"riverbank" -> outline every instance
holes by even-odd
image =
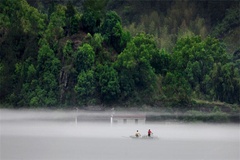
[[[0,105],[0,108],[4,109],[23,110],[35,110],[42,111],[46,110],[57,111],[69,111],[73,112],[84,111],[88,112],[88,115],[94,116],[94,113],[99,112],[111,113],[112,112],[119,113],[117,112],[130,113],[136,113],[138,112],[145,113],[147,122],[175,121],[190,122],[227,123],[240,123],[240,106],[235,104],[229,104],[218,102],[212,102],[200,100],[194,100],[191,104],[183,106],[175,105],[170,105],[163,103],[156,105],[133,105],[129,106],[123,105],[103,105],[81,106],[66,106],[44,107],[36,107],[32,108],[28,107],[15,107],[7,105]]]

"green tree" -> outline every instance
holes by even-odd
[[[99,27],[101,22],[101,19],[98,14],[91,10],[88,10],[84,12],[82,16],[81,21],[82,30],[83,30],[88,33],[93,34],[99,31]]]
[[[82,71],[87,71],[87,70],[92,68],[95,60],[95,54],[92,46],[88,44],[84,44],[78,48],[76,52],[75,67],[77,71],[77,73],[80,73]]]
[[[219,38],[223,36],[224,36],[224,34],[233,28],[239,26],[240,24],[240,18],[239,20],[240,11],[238,7],[234,8],[232,8],[227,10],[225,16],[222,21],[218,24],[216,26],[213,30],[211,34],[211,35],[215,37],[219,37]]]
[[[163,81],[163,91],[165,95],[169,99],[174,101],[171,102],[176,102],[181,105],[185,105],[190,103],[191,97],[191,90],[190,86],[188,82],[183,76],[181,73],[173,72],[174,73],[168,72],[167,73]]]
[[[225,64],[231,60],[224,49],[223,45],[219,42],[219,40],[209,37],[204,40],[202,40],[199,36],[195,36],[193,37],[188,37],[180,39],[177,43],[172,56],[172,70],[174,70],[178,72],[183,74],[183,75],[188,81],[191,85],[193,89],[205,94],[207,93],[206,88],[203,83],[206,78],[207,75],[210,75],[210,73],[213,67],[213,64],[216,63],[221,62],[219,63]]]
[[[127,32],[123,31],[121,20],[121,19],[117,13],[113,11],[108,11],[101,27],[101,32],[105,40],[108,44],[113,46],[115,50],[119,53],[125,48],[127,43],[130,39],[130,34]]]
[[[66,10],[67,10],[66,6],[58,5],[55,7],[55,11],[51,14],[49,22],[46,30],[44,35],[46,39],[50,45],[54,50],[55,52],[58,48],[58,43],[59,39],[63,38],[65,34],[64,31],[65,26],[66,28]]]
[[[236,65],[237,69],[238,67],[239,76],[240,74],[240,48],[236,50],[233,55],[233,61]]]
[[[82,25],[82,28],[85,32],[93,34],[99,32],[99,28],[105,13],[105,9],[107,5],[108,1],[109,0],[85,0],[83,4],[84,10],[81,21]]]
[[[42,46],[41,46],[38,53],[37,62],[37,74],[38,76],[36,80],[37,80],[37,84],[35,87],[34,91],[29,93],[30,97],[30,101],[29,104],[35,106],[40,106],[44,105],[51,106],[56,105],[58,102],[59,93],[58,78],[60,67],[60,62],[55,56],[53,50],[49,47],[50,46],[46,44]],[[36,82],[35,81],[34,79],[32,83]]]
[[[92,34],[99,32],[99,28],[101,24],[103,18],[105,14],[105,9],[109,0],[85,0],[83,4],[84,10],[82,18],[82,24],[83,30]]]
[[[133,95],[132,91],[136,91],[137,95],[141,93],[143,97],[149,98],[153,92],[156,80],[156,76],[154,72],[154,68],[151,65],[152,58],[154,54],[158,51],[154,42],[154,41],[151,36],[143,34],[139,34],[139,35],[135,37],[129,42],[127,46],[124,50],[118,57],[116,63],[115,61],[115,66],[119,73],[121,90],[123,94],[122,96],[126,96],[129,97]]]
[[[33,63],[34,61],[30,57],[24,62],[20,62],[15,65],[15,72],[18,82],[17,80],[15,87],[16,85],[17,90],[14,91],[11,96],[11,103],[14,103],[14,105],[23,106],[29,106],[30,97],[31,97],[30,95],[36,86],[37,84],[37,73],[36,68]]]
[[[93,46],[95,52],[98,53],[102,48],[102,44],[104,39],[103,38],[101,34],[99,33],[95,33],[91,40],[90,41],[91,46]]]
[[[78,75],[78,80],[76,85],[74,89],[77,94],[78,98],[78,100],[79,104],[83,105],[83,104],[85,105],[93,103],[94,96],[96,89],[96,82],[93,70],[88,70],[86,71],[87,72],[83,71]]]
[[[230,63],[226,63],[228,64],[223,65],[220,63],[216,63],[218,64],[214,64],[214,67],[211,73],[211,77],[213,82],[214,98],[218,100],[223,101],[230,103],[239,103],[239,98],[240,84],[240,80],[238,70],[235,65],[236,64]]]
[[[171,56],[170,54],[166,52],[167,51],[163,49],[155,52],[153,52],[152,58],[150,64],[151,62],[151,65],[154,69],[156,74],[160,74],[164,76],[166,75],[167,71],[168,71],[170,66]]]
[[[14,28],[16,32],[17,31],[21,30],[25,33],[31,34],[34,35],[41,35],[43,32],[45,26],[44,21],[46,17],[46,15],[39,13],[37,9],[29,5],[26,0],[2,0],[0,4],[0,11],[1,9],[0,16],[0,21],[1,19],[0,26],[0,31],[2,31],[6,33]]]
[[[101,100],[104,102],[110,102],[117,99],[119,95],[120,91],[120,88],[118,74],[116,70],[111,66],[105,65],[101,65],[99,64],[96,69],[97,73],[97,78],[99,91],[101,96]]]
[[[1,60],[3,66],[2,73],[0,76],[0,79],[2,79],[2,89],[0,95],[4,99],[10,103],[16,104],[19,99],[18,96],[21,89],[22,83],[24,83],[26,78],[23,73],[26,72],[27,65],[24,63],[30,56],[34,57],[37,55],[38,43],[39,38],[43,37],[43,32],[45,29],[45,23],[46,15],[39,13],[38,10],[32,7],[24,0],[2,0],[0,4],[0,32],[1,36],[0,40]],[[16,72],[16,67],[21,68],[21,74]],[[35,61],[33,57],[31,61]],[[15,102],[11,102],[12,99]]]
[[[66,18],[66,35],[70,36],[71,35],[75,33],[77,33],[80,28],[80,16],[76,10],[73,5],[70,1],[68,1],[66,10],[65,14]]]

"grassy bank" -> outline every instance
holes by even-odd
[[[183,105],[169,105],[169,103],[165,104],[167,106],[161,107],[155,107],[155,111],[161,108],[160,112],[165,113],[160,115],[148,116],[148,121],[174,121],[195,122],[206,122],[225,123],[229,122],[238,123],[240,122],[240,106],[237,104],[231,104],[214,101],[213,102],[200,100],[193,100],[191,104]]]

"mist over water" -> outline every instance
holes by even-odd
[[[101,159],[108,160],[108,159],[123,160],[146,159],[157,160],[161,159],[166,160],[185,160],[189,159],[210,160],[216,159],[221,160],[240,160],[240,129],[239,124],[218,124],[196,123],[166,122],[157,122],[153,123],[147,122],[144,124],[110,124],[110,120],[111,112],[63,111],[43,111],[21,110],[17,111],[9,110],[0,110],[0,160],[17,160],[21,159],[28,160],[57,160],[61,159],[68,160],[78,159],[85,160],[97,160]],[[148,128],[152,130],[154,136],[158,136],[158,139],[142,140],[144,139],[132,139],[128,136],[134,135],[137,129],[142,135],[146,135]]]

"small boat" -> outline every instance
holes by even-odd
[[[160,139],[156,136],[150,136],[150,137],[147,135],[145,135],[137,137],[135,135],[131,135],[130,138],[135,139]]]

